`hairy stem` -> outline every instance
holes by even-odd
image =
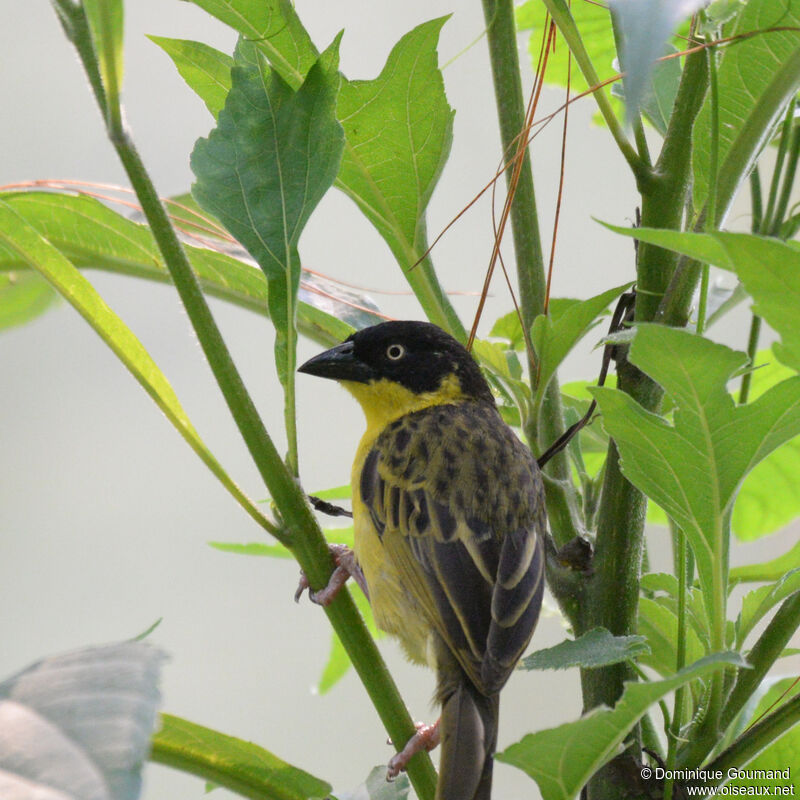
[[[518,137],[525,124],[525,107],[522,90],[513,4],[512,0],[482,0],[496,99],[503,151],[509,154],[514,152]],[[522,322],[529,331],[536,316],[543,313],[546,281],[530,157],[526,151],[510,212],[510,217],[516,258]],[[547,504],[551,527],[557,543],[562,544],[575,537],[580,529],[577,497],[565,452],[561,452],[548,463]],[[553,443],[564,430],[563,413],[557,379],[552,378],[538,419],[532,419],[525,432],[531,447],[541,451]],[[511,181],[511,169],[506,174],[507,181]],[[536,365],[530,365],[532,375]]]

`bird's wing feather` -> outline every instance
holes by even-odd
[[[395,421],[382,433],[365,462],[361,478],[361,495],[383,544],[417,602],[477,688],[487,695],[499,691],[530,640],[540,610],[543,587],[543,537],[545,527],[543,488],[538,468],[529,450],[507,429],[494,408],[473,404],[429,408]]]

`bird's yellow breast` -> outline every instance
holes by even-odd
[[[409,588],[408,576],[404,574],[400,554],[394,555],[398,548],[407,546],[402,541],[402,534],[387,527],[381,538],[361,497],[360,484],[364,464],[378,437],[391,422],[405,415],[433,406],[455,403],[463,399],[460,383],[455,375],[446,377],[435,392],[416,394],[393,381],[381,380],[367,384],[344,381],[340,383],[358,399],[366,415],[367,428],[359,443],[353,465],[351,480],[354,523],[354,552],[364,574],[370,593],[370,603],[376,623],[380,629],[399,638],[409,658],[418,663],[431,663],[429,649],[432,627]]]

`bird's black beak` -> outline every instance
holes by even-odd
[[[354,354],[354,344],[350,341],[346,341],[310,359],[298,368],[298,372],[331,379],[368,383],[375,378],[373,369],[358,359]]]

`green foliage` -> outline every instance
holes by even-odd
[[[639,1],[634,9],[644,26],[618,16],[625,52],[631,141],[601,87],[591,86],[610,132],[636,179],[644,216],[655,228],[621,232],[657,247],[639,248],[636,277],[641,288],[657,273],[676,312],[658,326],[639,303],[635,326],[612,335],[621,380],[588,391],[599,400],[602,418],[567,445],[571,463],[554,461],[545,478],[553,534],[596,535],[598,557],[587,571],[564,579],[561,563],[549,563],[551,587],[576,633],[574,639],[532,654],[523,663],[527,669],[581,667],[586,706],[607,703],[574,722],[527,736],[498,757],[523,769],[539,783],[544,800],[571,799],[591,779],[593,797],[613,797],[598,770],[623,747],[639,756],[639,720],[675,693],[665,758],[667,765],[703,763],[711,754],[744,759],[771,743],[761,726],[743,732],[763,676],[786,648],[800,581],[796,545],[772,561],[729,570],[730,527],[744,539],[766,534],[800,514],[796,485],[800,424],[800,251],[796,246],[751,235],[670,230],[697,223],[683,218],[693,168],[693,205],[699,213],[712,193],[723,216],[800,84],[800,0],[788,0],[778,15],[771,0],[717,1],[698,23],[711,36],[721,24],[738,42],[718,50],[720,177],[709,193],[712,114],[708,98],[697,120],[692,117],[707,87],[700,56],[651,64],[686,4]],[[241,35],[233,57],[196,41],[152,36],[214,116],[215,128],[194,149],[195,195],[170,206],[175,224],[210,247],[179,246],[121,121],[122,0],[53,1],[75,44],[116,145],[151,227],[131,222],[90,198],[35,192],[0,197],[0,328],[34,318],[58,292],[89,321],[245,510],[281,543],[211,543],[222,552],[298,559],[314,586],[323,585],[331,558],[295,478],[293,380],[297,332],[328,345],[381,318],[365,300],[302,272],[298,248],[302,230],[331,184],[346,193],[385,240],[428,318],[464,340],[465,330],[442,290],[427,252],[426,209],[450,151],[454,112],[447,101],[436,48],[445,18],[425,22],[399,38],[376,79],[355,81],[338,73],[339,36],[321,56],[289,0],[191,0]],[[201,441],[166,380],[141,345],[85,279],[83,268],[96,268],[158,281],[174,280],[231,410],[271,495],[272,521],[244,496]],[[526,431],[562,431],[590,407],[586,386],[547,392],[568,354],[630,282],[586,300],[554,299],[546,316],[523,306],[536,359],[528,376],[518,355],[527,345],[517,313],[503,316],[473,351],[498,395],[503,417]],[[328,797],[331,787],[257,747],[171,716],[154,744],[154,757],[253,798]],[[748,356],[671,326],[687,316],[692,284],[659,247],[737,272],[743,292],[782,339],[774,348],[777,364],[751,344]],[[287,468],[258,417],[199,291],[269,315],[276,329],[275,365],[286,394]],[[550,56],[546,80],[563,83],[569,51],[574,59],[573,89],[613,77],[616,52],[609,11],[596,3],[530,0],[516,10],[520,28],[534,28],[529,47],[536,55],[548,11],[563,38]],[[398,742],[414,729],[371,641],[378,636],[366,597],[354,587],[326,609],[335,631],[318,690],[329,691],[354,663],[391,737]],[[663,508],[690,543],[696,573],[639,575],[644,492]],[[389,787],[375,770],[362,788],[342,797],[394,800],[408,794],[408,782]],[[420,800],[432,799],[435,779],[427,757],[415,757],[408,770]],[[772,187],[792,184],[799,148],[785,141]],[[788,236],[797,224],[786,193],[776,204],[773,190],[768,215]],[[735,652],[779,606],[773,628],[751,648],[752,671]],[[639,124],[639,111],[665,138],[663,150],[652,159]],[[745,595],[735,623],[727,619],[732,584],[765,582]],[[754,366],[749,402],[736,406],[729,385]],[[504,9],[497,6],[485,32],[495,50]],[[522,122],[501,102],[503,129],[520,130]],[[325,531],[326,540],[353,543],[351,527]],[[318,493],[325,500],[347,499],[349,486]],[[545,279],[539,274],[519,276],[526,286]],[[533,225],[535,210],[527,199],[523,215]],[[240,252],[239,243],[254,257],[260,271]],[[777,744],[795,741],[796,727]],[[623,683],[635,671],[641,682]]]
[[[571,11],[589,56],[596,68],[599,79],[603,81],[617,74],[614,64],[616,50],[608,7],[600,4],[582,2],[572,4]],[[547,11],[545,5],[538,0],[527,0],[516,8],[517,26],[520,31],[531,30],[528,47],[534,69],[537,65]],[[557,47],[549,56],[545,81],[566,88],[567,66],[570,50],[566,47]],[[583,76],[574,67],[571,71],[571,86],[574,91],[583,91],[589,88]]]
[[[553,315],[553,318],[541,315],[534,320],[531,337],[538,361],[538,371],[534,404],[535,409],[541,406],[548,385],[558,367],[578,341],[600,322],[598,318],[611,302],[631,286],[625,283],[623,286],[615,287],[587,300],[573,303],[561,309],[562,313]]]
[[[98,269],[160,282],[171,280],[163,258],[149,229],[118,214],[91,197],[38,192],[3,195],[3,200],[46,237],[48,241],[77,267]],[[206,294],[263,314],[267,313],[267,283],[263,272],[226,253],[186,244],[185,249],[197,277]],[[361,325],[373,324],[381,318],[364,311],[356,311],[345,299],[337,303],[328,290],[325,297],[308,292],[298,305],[298,327],[301,332],[322,344],[334,344],[351,333],[354,327],[343,320],[349,319]],[[15,249],[0,242],[0,272],[20,273],[31,268]],[[331,309],[337,316],[322,310],[323,305]],[[187,213],[179,210],[178,215],[183,218]]]
[[[196,144],[191,161],[197,180],[192,191],[198,202],[224,224],[258,262],[266,276],[269,287],[268,304],[276,330],[275,358],[280,380],[286,386],[292,379],[295,365],[294,322],[301,268],[296,246],[308,218],[336,177],[344,141],[334,111],[338,82],[338,41],[310,70],[302,86],[296,92],[262,62],[257,49],[239,44],[232,73],[232,86],[218,120],[218,127]]]
[[[710,619],[718,617],[727,592],[727,520],[737,488],[753,466],[780,445],[800,432],[800,377],[784,381],[747,406],[737,408],[724,388],[731,376],[745,364],[745,357],[723,346],[679,330],[650,326],[640,326],[630,354],[631,361],[660,383],[675,402],[674,426],[641,408],[628,395],[613,389],[593,389],[603,412],[604,425],[617,442],[626,476],[663,508],[683,528],[691,542]]]
[[[754,589],[743,598],[741,611],[736,622],[736,643],[740,648],[757,623],[778,604],[787,597],[800,590],[800,567],[795,567],[773,583]]]
[[[773,346],[777,359],[796,371],[800,369],[800,318],[793,312],[800,300],[800,251],[790,244],[770,238],[746,234],[716,232],[712,234],[688,233],[642,229],[628,229],[608,226],[615,231],[680,253],[710,264],[736,272],[754,302],[753,311],[765,319],[786,341]]]
[[[800,775],[795,767],[798,752],[800,752],[800,728],[796,727],[776,740],[756,756],[745,768],[746,772],[752,774],[752,770],[770,770],[783,773],[789,768],[790,775],[788,780],[780,779],[766,780],[757,778],[738,777],[731,781],[729,786],[750,787],[769,785],[794,788],[793,795],[800,789]],[[795,678],[786,678],[782,680],[770,681],[771,685],[760,699],[752,715],[753,722],[758,719],[778,705],[785,703],[800,691],[800,685]]]
[[[800,562],[800,541],[798,541],[786,552],[767,562],[739,566],[731,569],[730,576],[731,583],[746,582],[775,582],[792,569]]]
[[[12,327],[24,324],[37,317],[50,308],[59,296],[50,285],[39,275],[35,273],[21,273],[11,272],[7,274],[0,273],[0,331]]]
[[[638,629],[647,641],[649,652],[640,657],[639,663],[653,669],[662,676],[673,676],[678,670],[677,648],[679,623],[676,611],[668,605],[648,597],[640,597]],[[686,660],[691,663],[700,659],[707,650],[694,627],[689,627],[684,633],[686,640]]]
[[[332,790],[329,784],[282,760],[270,752],[256,745],[165,713],[161,718],[162,726],[153,739],[153,760],[184,770],[244,796],[258,800],[325,800]]]
[[[720,184],[730,183],[723,189],[730,198],[772,135],[787,100],[794,96],[800,85],[800,75],[796,61],[800,53],[800,3],[796,0],[790,0],[778,6],[771,0],[749,0],[724,30],[725,35],[747,37],[733,45],[721,50],[718,67],[719,103],[719,146]],[[706,98],[692,132],[694,182],[693,197],[695,209],[701,209],[707,200],[710,171],[711,112],[710,99]],[[766,31],[755,35],[751,31]]]
[[[671,678],[647,683],[629,683],[613,710],[592,710],[578,721],[526,736],[497,755],[497,759],[522,769],[537,781],[544,800],[572,800],[593,774],[616,753],[617,748],[630,730],[653,703],[688,682],[730,665],[742,665],[741,659],[734,653],[720,653],[697,662]]]
[[[568,640],[547,649],[535,651],[521,660],[519,668],[528,670],[565,669],[572,667],[581,667],[594,668],[636,659],[649,651],[644,636],[613,636],[607,629],[595,628],[572,640]]]
[[[436,47],[440,30],[446,19],[441,18],[419,26],[404,36],[392,50],[380,75],[373,80],[343,80],[336,111],[345,131],[346,144],[337,185],[352,198],[388,244],[431,321],[458,335],[460,326],[453,318],[427,261],[417,265],[427,249],[425,234],[425,209],[450,151],[454,113],[446,99],[442,77],[438,69]]]
[[[204,443],[190,421],[168,381],[139,341],[125,324],[105,303],[97,292],[74,265],[14,206],[12,202],[0,198],[0,243],[15,261],[21,262],[37,272],[67,300],[95,330],[150,396],[189,445],[245,510],[261,524],[263,516],[229,476]]]
[[[201,42],[154,36],[148,37],[166,52],[174,62],[181,76],[192,89],[203,99],[208,109],[216,119],[224,106],[231,84],[231,70],[235,64],[233,58]]]
[[[317,60],[318,52],[295,12],[290,0],[190,0],[196,5],[242,34],[243,38],[254,43],[285,82],[296,89],[302,84],[308,71]]]

